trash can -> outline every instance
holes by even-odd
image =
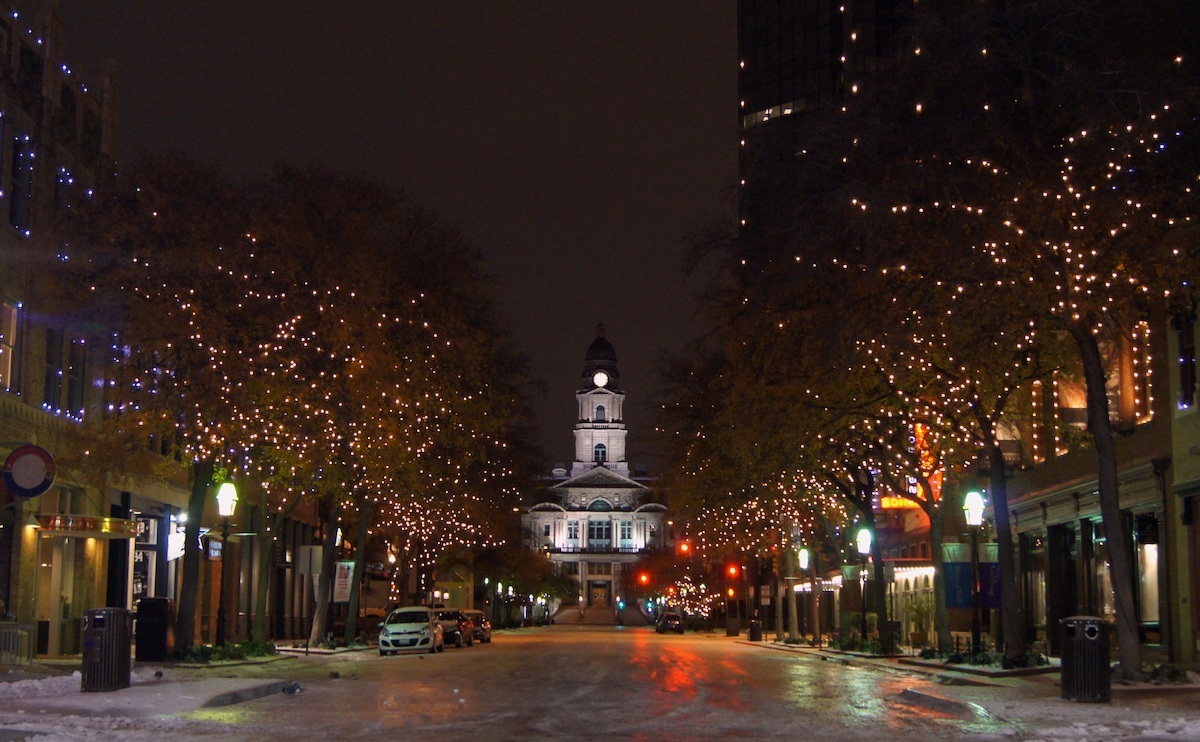
[[[734,615],[726,618],[726,635],[731,637],[740,635],[740,619]]]
[[[82,626],[82,673],[81,690],[85,692],[117,690],[130,687],[131,648],[130,611],[123,608],[104,608],[85,611]]]
[[[1075,616],[1060,620],[1064,630],[1061,663],[1061,698],[1083,702],[1109,702],[1111,690],[1111,673],[1108,636],[1109,624],[1099,617],[1089,616]]]
[[[750,621],[748,632],[748,640],[754,642],[762,641],[762,629],[761,622],[757,620]]]
[[[135,640],[134,657],[139,662],[164,662],[174,648],[174,602],[166,598],[144,598],[138,601],[135,620]]]

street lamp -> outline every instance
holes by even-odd
[[[985,502],[983,495],[977,491],[971,491],[966,494],[963,507],[967,524],[970,528],[971,540],[971,573],[972,595],[972,655],[976,654],[979,650],[981,639],[979,567],[978,556],[978,529],[982,525]]]
[[[219,587],[216,638],[216,644],[222,647],[225,643],[226,627],[225,610],[226,575],[228,554],[227,549],[230,523],[238,498],[236,488],[232,482],[224,482],[220,487],[216,496],[219,516],[223,519],[222,526],[222,560]]]
[[[871,549],[872,535],[869,528],[863,526],[857,534],[857,548],[863,563],[862,568],[860,596],[861,600],[861,639],[864,650],[867,639],[866,599],[865,594],[866,571]]]
[[[801,547],[797,553],[800,574],[795,584],[788,583],[789,597],[788,607],[790,623],[789,628],[791,638],[798,640],[800,627],[800,617],[796,591],[799,586],[799,582],[803,580],[804,575],[809,569],[811,562],[811,553],[807,547]],[[811,604],[816,598],[816,592],[811,592],[804,602],[809,609],[809,615],[803,621],[806,634],[812,613]],[[814,629],[813,634],[815,638],[819,639],[819,632]]]

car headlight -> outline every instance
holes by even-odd
[[[381,637],[385,637],[389,636],[390,632],[386,625],[382,627],[381,626],[380,635]]]
[[[422,635],[427,635],[429,632],[429,627],[425,626],[427,627],[422,627],[419,632]]]

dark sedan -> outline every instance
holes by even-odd
[[[684,634],[684,623],[683,618],[680,614],[673,612],[665,612],[660,615],[656,625],[656,633],[663,633],[672,632]]]
[[[492,626],[489,619],[486,616],[483,611],[475,610],[469,610],[462,612],[473,622],[473,634],[474,640],[483,643],[490,643],[492,638]]]

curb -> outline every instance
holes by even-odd
[[[256,686],[216,695],[201,705],[200,708],[213,708],[226,706],[258,699],[270,695],[283,693],[287,688],[295,686],[289,681],[275,681]]]
[[[988,714],[985,710],[975,704],[963,703],[911,689],[906,689],[892,698],[896,701],[906,705],[922,707],[964,718],[988,718]]]

